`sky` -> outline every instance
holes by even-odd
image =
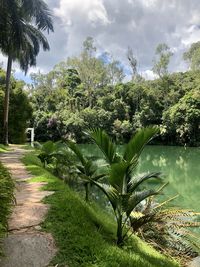
[[[169,67],[170,71],[184,71],[188,67],[182,58],[183,52],[187,50],[192,43],[200,40],[200,0],[45,0],[54,14],[54,32],[48,35],[51,50],[48,52],[41,51],[37,59],[37,67],[30,69],[26,77],[22,74],[17,64],[14,65],[15,73],[15,77],[30,82],[29,73],[40,71],[45,74],[52,69],[54,65],[72,56],[76,56],[81,52],[83,42],[88,35],[94,38],[97,49],[97,53],[107,52],[111,53],[114,58],[121,61],[124,66],[129,65],[126,56],[128,46],[131,47],[138,61],[139,71],[145,78],[152,79],[154,76],[152,72],[152,61],[154,57],[156,46],[160,43],[166,43],[174,54]],[[6,67],[6,59],[0,54],[0,60]]]

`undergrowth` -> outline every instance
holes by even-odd
[[[9,172],[8,171],[2,164],[0,161],[0,240],[4,237],[7,231],[7,227],[8,217],[10,215],[13,203],[14,203],[14,193],[13,195],[14,189],[14,183]],[[0,254],[2,254],[1,247],[0,249]]]

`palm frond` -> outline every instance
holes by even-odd
[[[25,15],[35,19],[35,24],[37,25],[38,29],[43,30],[51,31],[55,30],[53,28],[52,14],[46,3],[42,0],[22,0],[22,9]]]
[[[108,175],[106,173],[102,173],[102,174],[97,175],[93,177],[92,176],[92,180],[97,181],[101,179],[102,178],[106,177]]]
[[[155,205],[155,203],[149,205],[149,202],[139,208],[139,217],[136,212],[132,212],[130,220],[133,231],[137,231],[147,241],[151,243],[155,247],[173,256],[176,255],[182,258],[181,259],[197,255],[200,251],[200,239],[198,234],[190,230],[191,228],[200,227],[200,222],[197,221],[199,213],[188,209],[184,209],[173,207],[163,209],[163,205],[164,206],[175,198],[176,196],[163,202],[159,205]],[[150,201],[151,203],[153,198],[152,196]]]
[[[131,192],[132,192],[137,189],[137,187],[145,181],[149,180],[150,179],[156,179],[161,180],[161,173],[159,172],[155,172],[153,173],[148,173],[142,174],[136,177],[133,177],[129,183],[128,186],[128,191]]]
[[[123,193],[124,190],[126,193],[126,189],[124,188],[126,185],[126,180],[125,182],[126,175],[127,169],[128,171],[129,164],[126,164],[128,163],[121,161],[123,162],[112,164],[110,170],[110,175],[108,177],[109,182],[118,192]]]
[[[109,164],[111,164],[115,163],[119,161],[119,157],[116,152],[116,146],[111,139],[104,130],[98,129],[100,128],[96,128],[88,131],[89,136],[93,141],[100,149],[103,153],[105,157]]]
[[[46,153],[49,154],[53,153],[55,151],[55,147],[54,142],[50,141],[45,142],[42,146],[41,149],[41,150]]]
[[[36,64],[36,58],[40,50],[40,46],[42,46],[43,50],[45,51],[50,49],[47,39],[44,34],[33,26],[27,23],[23,23],[22,26],[22,32],[21,47],[19,51],[16,50],[16,53],[13,54],[13,57],[19,61],[21,69],[23,69],[26,73],[28,69],[29,66],[35,66]]]
[[[118,202],[119,196],[118,191],[113,187],[109,185],[102,183],[96,182],[98,181],[91,180],[93,184],[95,184],[107,197],[112,206],[114,211],[116,210]]]
[[[7,54],[12,51],[12,52],[16,49],[20,49],[21,47],[22,33],[22,21],[19,12],[19,1],[11,0],[1,0],[0,15],[0,24],[1,28],[0,33],[0,44],[1,52]],[[14,39],[14,44],[13,42]]]
[[[125,160],[130,162],[134,157],[138,158],[140,155],[145,145],[159,132],[159,128],[157,127],[148,127],[140,130],[135,134],[126,146],[124,154],[124,158]]]
[[[91,160],[87,160],[85,166],[84,165],[85,170],[85,174],[91,177],[93,176],[97,169],[96,167]]]
[[[178,195],[176,195],[170,198],[155,206],[153,209],[154,210],[160,209],[162,207],[166,205],[170,202],[177,198],[178,197],[180,196]]]
[[[86,160],[83,155],[83,154],[75,143],[69,140],[67,141],[66,142],[67,146],[74,152],[84,167],[86,164]]]
[[[158,191],[150,189],[151,190],[144,190],[140,192],[136,192],[130,196],[129,201],[128,199],[127,207],[125,207],[125,210],[128,217],[130,214],[137,205],[147,198],[154,195],[158,195],[159,194]]]

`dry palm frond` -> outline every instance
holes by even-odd
[[[160,204],[154,202],[154,197],[149,198],[145,205],[139,211],[135,211],[131,213],[130,222],[132,228],[134,232],[138,232],[141,237],[153,245],[153,246],[167,254],[180,257],[183,259],[196,256],[200,253],[200,236],[196,233],[191,230],[191,229],[200,227],[200,221],[198,221],[198,217],[200,213],[194,211],[189,209],[184,209],[172,207],[169,208],[163,207],[178,196],[176,196],[165,201]]]

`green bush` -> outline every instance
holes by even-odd
[[[14,183],[12,179],[10,174],[6,168],[0,163],[0,238],[2,238],[5,234],[7,229],[7,225],[8,217],[10,214],[12,206],[14,202]],[[1,254],[1,249],[0,252]]]

